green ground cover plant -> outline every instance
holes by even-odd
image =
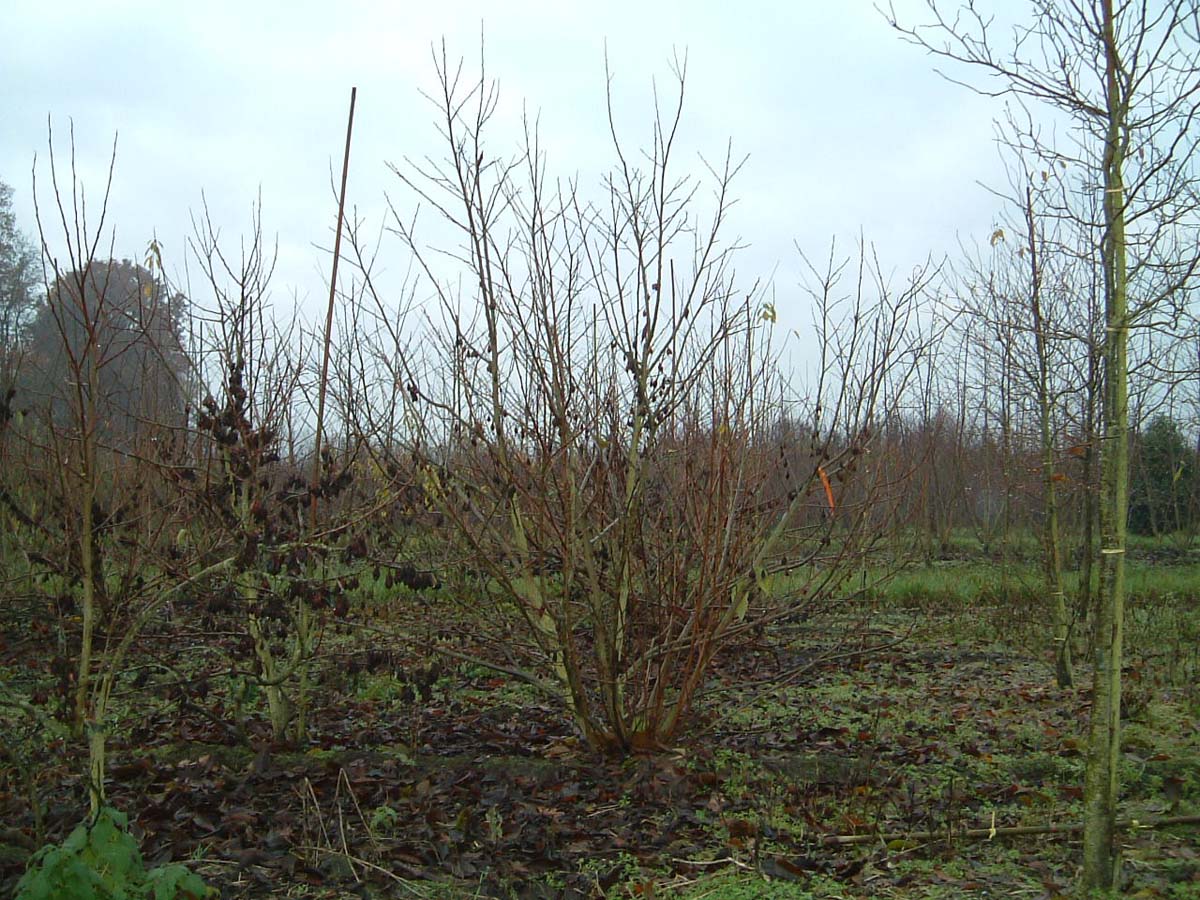
[[[128,831],[127,816],[113,809],[103,806],[93,819],[76,827],[61,845],[44,847],[30,859],[28,871],[16,885],[16,900],[164,900],[202,900],[216,893],[205,886],[201,878],[182,865],[174,864],[146,869],[135,839]]]

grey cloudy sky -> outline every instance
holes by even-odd
[[[4,0],[0,5],[0,177],[16,189],[17,215],[28,232],[34,229],[30,174],[35,154],[45,184],[47,116],[65,157],[68,120],[74,120],[79,168],[90,191],[99,191],[114,133],[120,134],[110,224],[116,227],[116,255],[140,257],[151,235],[158,234],[169,272],[181,270],[192,213],[200,208],[202,191],[227,238],[245,230],[251,205],[261,188],[264,229],[280,241],[275,302],[298,296],[308,316],[320,306],[329,258],[313,245],[329,246],[334,211],[329,174],[339,166],[350,85],[359,86],[349,197],[368,222],[379,223],[385,190],[404,198],[384,162],[438,152],[431,108],[419,93],[436,85],[429,47],[444,37],[450,54],[476,63],[482,26],[489,69],[502,88],[501,120],[516,129],[523,103],[539,114],[551,171],[595,185],[613,160],[604,113],[604,53],[607,45],[621,127],[631,145],[648,142],[652,78],[667,85],[673,49],[689,54],[683,149],[690,166],[700,173],[699,154],[720,158],[728,138],[749,160],[733,189],[739,200],[730,227],[750,246],[737,269],[747,278],[773,275],[778,304],[789,325],[802,328],[808,319],[793,242],[822,259],[833,236],[850,251],[861,227],[888,267],[902,274],[927,256],[954,253],[958,240],[984,240],[999,203],[976,182],[1003,183],[992,123],[1002,108],[936,76],[929,58],[898,39],[869,0],[778,0],[774,2],[566,2],[444,0],[440,2],[214,2],[179,3]],[[905,0],[896,9],[919,18],[924,3]]]

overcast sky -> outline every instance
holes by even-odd
[[[116,255],[141,258],[152,234],[161,240],[168,272],[181,272],[192,213],[200,209],[202,192],[227,238],[245,231],[252,202],[261,190],[264,228],[280,242],[274,301],[288,304],[294,294],[309,317],[322,306],[332,225],[336,209],[329,178],[340,164],[350,86],[359,87],[348,197],[367,221],[379,224],[385,191],[408,203],[385,163],[438,151],[433,111],[420,92],[436,86],[430,47],[445,38],[450,55],[476,65],[482,28],[489,70],[502,89],[501,127],[516,129],[523,104],[538,114],[551,171],[595,186],[613,159],[604,112],[604,54],[607,47],[620,123],[630,146],[648,143],[653,79],[668,86],[672,52],[688,53],[688,76],[681,158],[699,174],[701,157],[719,158],[731,138],[735,154],[750,157],[733,189],[739,200],[730,227],[749,246],[737,268],[746,279],[774,276],[777,303],[788,325],[803,328],[808,319],[794,243],[822,259],[833,236],[850,251],[862,230],[898,278],[926,257],[954,253],[959,241],[985,241],[999,204],[978,182],[1004,183],[992,126],[1002,107],[936,76],[929,57],[898,39],[869,0],[607,2],[310,2],[306,0],[178,3],[3,0],[0,4],[0,178],[14,187],[18,220],[34,232],[31,171],[36,153],[45,204],[47,119],[53,123],[59,155],[66,157],[68,122],[74,121],[78,165],[88,189],[98,197],[114,134],[119,136],[110,224],[116,230]],[[919,19],[923,2],[904,0],[896,9]],[[382,259],[400,258],[398,246],[384,244]]]

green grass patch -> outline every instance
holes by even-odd
[[[1034,562],[973,560],[926,563],[915,565],[886,580],[875,579],[874,595],[879,599],[902,606],[949,606],[1039,598],[1045,594],[1043,572]],[[1200,604],[1200,563],[1170,564],[1131,560],[1126,569],[1126,586],[1131,605],[1165,599],[1182,599]],[[1070,597],[1078,595],[1080,584],[1079,572],[1063,572],[1064,587]],[[1094,585],[1099,573],[1093,572]]]

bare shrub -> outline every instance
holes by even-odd
[[[422,278],[407,285],[405,297],[427,289],[438,299],[419,333],[376,292],[367,256],[354,241],[380,327],[359,332],[358,352],[394,387],[383,406],[363,403],[360,430],[394,467],[408,467],[482,576],[469,603],[485,605],[481,634],[524,678],[564,705],[591,746],[609,752],[662,748],[684,724],[715,655],[740,633],[840,595],[845,577],[896,518],[886,491],[899,469],[873,463],[870,452],[915,360],[907,325],[925,278],[922,272],[896,297],[863,261],[854,284],[835,260],[813,280],[821,345],[807,404],[799,402],[781,374],[772,340],[776,310],[758,287],[738,288],[733,267],[738,243],[723,236],[738,164],[729,153],[701,179],[675,175],[685,78],[682,65],[674,69],[676,93],[669,109],[656,108],[650,148],[637,159],[626,153],[613,128],[616,165],[593,203],[576,183],[551,181],[534,126],[525,123],[525,148],[510,160],[495,158],[486,148],[498,94],[484,77],[469,84],[443,53],[437,61],[439,122],[448,157],[395,168],[403,184],[459,233],[459,246],[433,254],[421,244],[412,221],[394,209],[393,228],[412,254]],[[464,273],[444,275],[447,256]]]

